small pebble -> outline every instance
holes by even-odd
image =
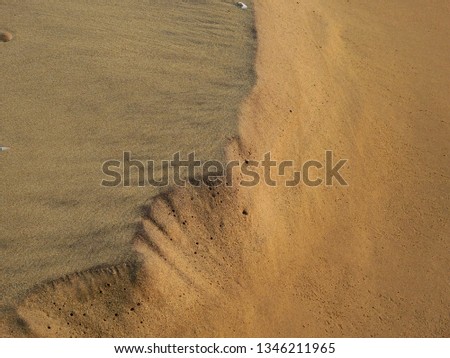
[[[3,42],[8,42],[12,40],[13,39],[13,35],[11,33],[7,32],[2,32],[0,35],[0,41]]]

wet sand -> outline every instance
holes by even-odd
[[[179,151],[184,155],[194,150],[199,159],[223,159],[223,147],[237,132],[237,117],[240,104],[254,84],[253,68],[255,43],[252,33],[254,23],[251,11],[243,12],[226,2],[215,0],[205,2],[161,1],[71,1],[26,1],[0,2],[0,31],[8,31],[16,35],[11,42],[0,44],[3,67],[0,84],[0,144],[12,148],[0,155],[0,193],[2,209],[0,215],[0,304],[16,299],[37,283],[98,265],[119,263],[131,257],[131,242],[140,213],[138,208],[158,193],[158,189],[148,185],[144,188],[137,188],[137,171],[133,169],[133,187],[100,187],[101,180],[111,178],[101,173],[103,161],[122,160],[124,150],[132,152],[132,159],[153,160],[158,164]]]

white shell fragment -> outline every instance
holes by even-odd
[[[244,10],[247,9],[248,9],[248,7],[245,3],[241,2],[237,2],[236,5],[237,6]]]
[[[0,152],[7,151],[11,148],[9,147],[5,147],[1,146],[0,148]]]

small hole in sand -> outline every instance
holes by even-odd
[[[248,215],[248,212],[245,208],[242,212],[243,215]]]

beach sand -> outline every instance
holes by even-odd
[[[12,147],[0,156],[0,193],[2,209],[0,215],[0,304],[16,299],[37,283],[98,265],[122,262],[132,256],[130,244],[139,216],[139,206],[158,193],[158,189],[147,185],[144,189],[137,187],[137,170],[133,170],[133,187],[101,187],[101,181],[112,178],[102,174],[102,163],[107,160],[122,160],[124,150],[132,153],[132,159],[154,160],[157,165],[179,151],[184,155],[194,150],[198,159],[223,159],[223,147],[237,132],[237,117],[240,104],[254,84],[254,59],[255,45],[252,33],[254,23],[252,13],[239,11],[231,4],[218,0],[204,2],[166,1],[33,1],[0,1],[0,32],[8,31],[16,36],[11,42],[0,44],[3,69],[0,84],[0,145]]]
[[[366,1],[255,1],[258,47],[256,61],[257,83],[241,108],[238,138],[227,146],[227,159],[259,159],[268,151],[278,160],[323,160],[325,150],[332,150],[336,159],[349,159],[341,172],[349,185],[272,187],[262,184],[255,187],[178,188],[154,197],[144,209],[141,222],[133,241],[139,259],[70,275],[37,288],[4,316],[4,336],[144,336],[375,337],[444,337],[450,335],[448,309],[450,304],[449,271],[449,120],[450,66],[449,62],[450,8],[445,1],[372,2]]]

